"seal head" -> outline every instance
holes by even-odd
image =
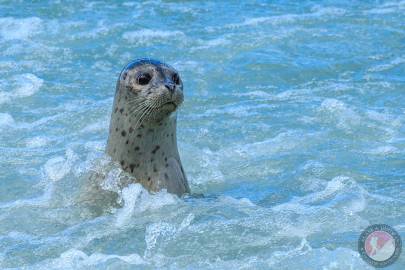
[[[158,191],[165,188],[169,192],[180,195],[191,192],[181,163],[177,147],[176,132],[176,111],[183,101],[183,84],[179,74],[173,67],[159,61],[150,59],[139,59],[130,63],[123,69],[118,78],[111,120],[107,151],[114,161],[119,162],[122,168],[133,175],[144,187],[151,191]]]

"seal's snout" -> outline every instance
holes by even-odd
[[[166,90],[167,88],[171,94],[173,94],[175,90],[175,86],[176,88],[175,84],[171,83],[165,83]]]

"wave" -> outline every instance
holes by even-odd
[[[184,33],[180,31],[165,31],[161,30],[141,29],[143,30],[134,31],[130,31],[123,33],[122,37],[129,42],[143,45],[155,43],[157,41],[172,39],[181,39],[185,37]]]
[[[27,40],[34,35],[40,32],[42,28],[42,21],[40,18],[36,17],[22,18],[4,17],[0,19],[0,37],[6,40]]]

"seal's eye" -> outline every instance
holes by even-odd
[[[151,79],[152,78],[150,74],[146,73],[141,73],[143,74],[139,74],[137,78],[137,83],[141,85],[145,85],[149,83]]]
[[[180,78],[178,74],[176,72],[174,75],[173,73],[172,81],[176,84],[180,84]]]

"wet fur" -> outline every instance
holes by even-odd
[[[176,85],[174,92],[170,92],[164,85],[168,83],[173,85],[173,74],[178,72],[171,67],[157,61],[138,60],[128,65],[121,73],[117,83],[112,115],[111,118],[107,152],[113,160],[119,163],[123,169],[135,177],[137,181],[150,191],[157,191],[164,189],[179,196],[190,192],[189,186],[180,159],[177,147],[176,130],[176,110],[183,101],[183,95],[182,82]],[[140,72],[146,72],[152,74],[152,79],[148,85],[140,85],[137,81]]]

